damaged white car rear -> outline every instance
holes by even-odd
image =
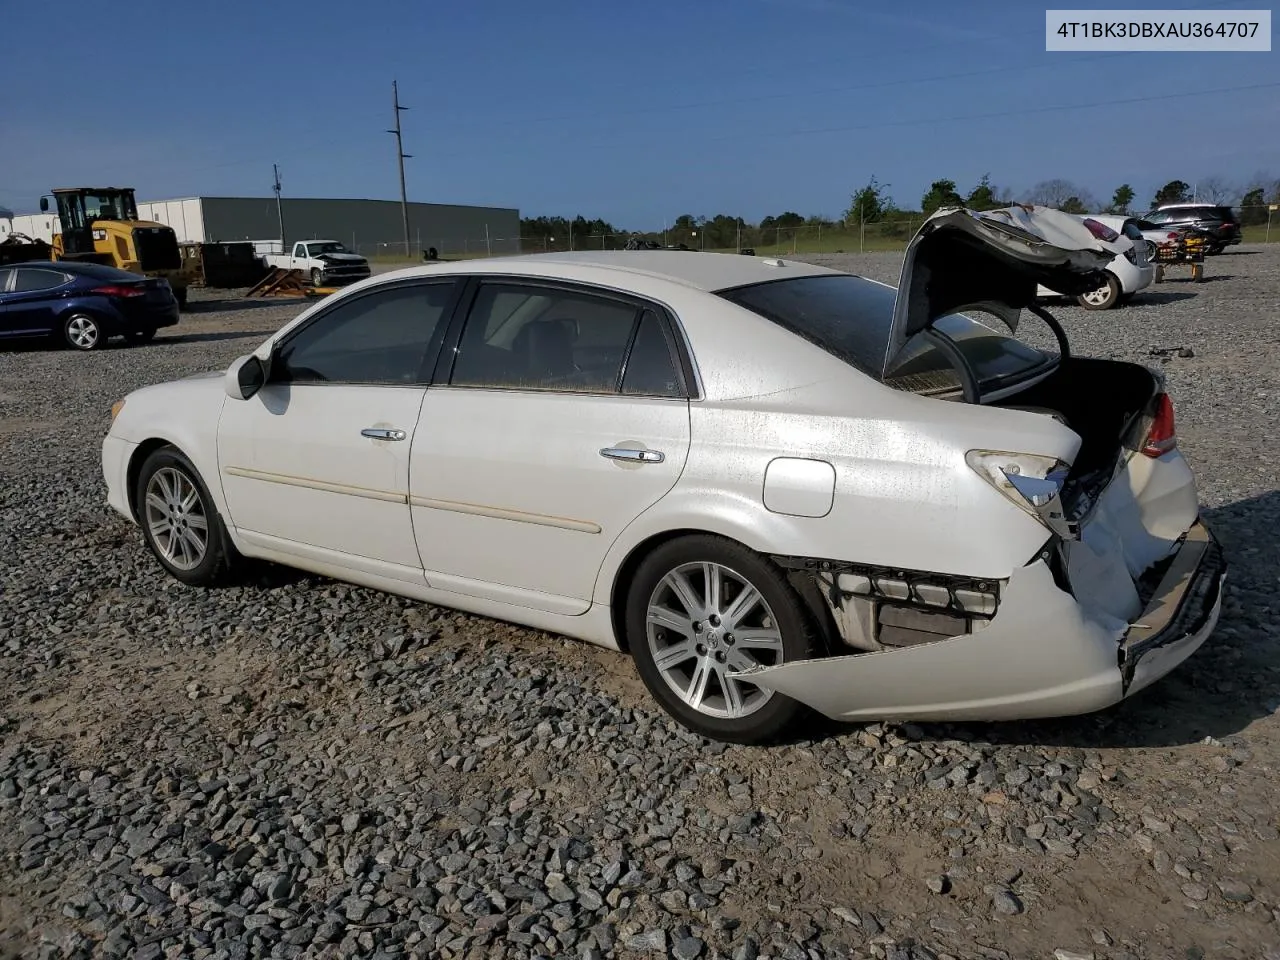
[[[1138,364],[1072,356],[1062,327],[1034,299],[1040,283],[1073,293],[1090,290],[1116,251],[1075,220],[1052,210],[1020,208],[983,213],[947,210],[928,221],[908,249],[879,381],[903,394],[893,402],[862,404],[852,391],[843,401],[854,421],[827,421],[822,442],[796,460],[794,487],[815,488],[821,462],[831,463],[836,483],[817,552],[771,555],[815,611],[822,656],[728,673],[839,719],[1004,720],[1081,714],[1101,709],[1134,694],[1175,668],[1207,640],[1217,621],[1226,569],[1221,550],[1200,518],[1195,479],[1176,446],[1173,406],[1158,374]],[[726,294],[853,361],[856,336],[838,317],[835,278],[810,278],[812,294],[764,286]],[[1051,326],[1059,352],[1042,353],[971,320],[998,316],[1015,331],[1023,309]]]
[[[628,651],[650,692],[672,716],[706,737],[742,742],[769,741],[816,711],[838,719],[992,720],[1086,713],[1120,701],[1174,668],[1206,640],[1217,620],[1225,571],[1221,552],[1200,519],[1194,478],[1177,449],[1172,405],[1157,374],[1138,364],[1072,356],[1064,330],[1035,300],[1039,284],[1072,295],[1096,289],[1119,249],[1066,213],[1018,207],[982,213],[948,209],[929,219],[908,247],[899,289],[815,265],[763,258],[659,250],[546,254],[415,267],[370,278],[314,305],[225,373],[139,389],[116,406],[102,453],[109,504],[138,525],[161,566],[185,584],[211,585],[246,555]],[[1058,346],[1043,351],[1016,337],[1020,322],[1048,324]]]

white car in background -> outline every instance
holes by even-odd
[[[1154,249],[1155,242],[1147,239],[1140,228],[1137,218],[1122,216],[1091,215],[1075,217],[1098,239],[1119,245],[1123,250],[1106,266],[1105,282],[1096,289],[1076,296],[1077,302],[1087,310],[1106,310],[1126,302],[1139,292],[1152,284],[1155,276]],[[1037,294],[1042,297],[1062,296],[1056,291],[1042,285]]]
[[[1079,714],[1121,701],[1175,668],[1207,639],[1218,618],[1225,563],[1201,518],[1193,474],[1177,449],[1172,405],[1157,372],[1135,363],[1072,356],[1064,330],[1036,300],[1037,283],[1078,294],[1094,288],[1119,249],[1056,211],[1015,208],[981,213],[947,209],[929,219],[908,247],[899,289],[807,263],[710,253],[647,251],[546,254],[422,266],[379,275],[322,300],[223,371],[141,389],[117,403],[101,452],[109,505],[137,525],[162,568],[187,585],[214,584],[246,555],[628,651],[653,698],[688,728],[715,739],[755,743],[775,738],[812,709],[837,719],[1005,719]],[[1023,309],[1050,325],[1059,350],[1042,352],[1015,337]]]

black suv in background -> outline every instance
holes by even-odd
[[[1188,202],[1163,205],[1141,218],[1159,227],[1180,228],[1192,228],[1204,233],[1208,241],[1208,253],[1220,254],[1228,245],[1239,244],[1242,237],[1240,224],[1230,206]]]

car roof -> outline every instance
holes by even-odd
[[[1216,203],[1201,201],[1185,201],[1183,202],[1170,202],[1159,205],[1156,209],[1160,210],[1176,208],[1199,208],[1212,209],[1229,208],[1231,205],[1227,203]]]
[[[397,276],[428,275],[441,272],[442,267],[453,273],[507,272],[534,275],[545,274],[572,276],[571,267],[601,268],[620,273],[657,278],[707,292],[715,292],[756,283],[810,276],[837,274],[842,272],[813,264],[775,258],[689,251],[651,250],[630,251],[585,251],[527,254],[469,261],[442,262],[395,272]]]
[[[120,279],[131,278],[137,280],[144,279],[143,275],[125,271],[110,265],[91,262],[35,260],[17,262],[6,265],[11,268],[45,269],[77,276],[85,276],[103,279]]]

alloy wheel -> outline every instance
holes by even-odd
[[[67,321],[66,329],[67,337],[73,347],[83,350],[92,350],[98,343],[101,333],[99,326],[91,317],[80,315],[75,315]]]
[[[651,657],[662,679],[688,707],[707,716],[724,719],[740,719],[759,711],[773,696],[772,691],[762,690],[740,675],[758,668],[782,664],[785,650],[777,621],[760,591],[745,577],[720,563],[702,562],[684,564],[668,572],[654,588],[647,606],[646,637]]]
[[[192,479],[176,468],[165,466],[154,473],[147,484],[145,510],[148,529],[156,546],[167,562],[179,570],[188,571],[199,565],[205,557],[209,544],[209,528],[208,515],[199,489]]]

